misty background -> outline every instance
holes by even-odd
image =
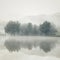
[[[0,0],[0,60],[38,60],[36,59],[41,60],[60,60],[60,0]],[[36,30],[38,32],[36,36],[33,34],[36,33]],[[26,33],[28,32],[28,34],[24,34]],[[42,36],[41,34],[42,32]],[[15,35],[16,34],[18,35]],[[51,36],[48,36],[49,35]]]
[[[27,23],[31,22],[31,23],[39,25],[39,24],[44,23],[42,22],[46,20],[49,21],[53,23],[57,26],[58,29],[60,29],[60,0],[0,0],[0,32],[2,32],[3,34],[4,30],[3,29],[7,22],[11,20],[18,21],[23,24],[23,23]]]

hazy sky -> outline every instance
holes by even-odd
[[[20,17],[28,16],[35,15],[48,14],[52,14],[58,12],[60,12],[60,0],[0,0],[0,20],[5,20],[5,21],[14,19],[17,20],[15,19],[20,19]]]

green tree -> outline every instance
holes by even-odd
[[[55,35],[57,31],[53,25],[52,27],[52,24],[50,22],[46,21],[44,23],[39,26],[39,28],[40,32],[44,35]]]
[[[26,29],[25,33],[28,35],[32,35],[32,30],[33,28],[32,23],[28,23],[26,27]]]
[[[19,22],[9,21],[5,27],[5,32],[12,35],[19,34],[20,32],[20,23]]]
[[[33,27],[33,35],[39,35],[39,32],[38,27],[39,26],[35,25]]]
[[[22,26],[21,24],[21,30],[20,34],[23,35],[27,35],[27,30],[26,32],[27,28],[27,24],[23,24]]]

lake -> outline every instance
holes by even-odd
[[[0,36],[0,60],[37,60],[38,59],[38,60],[60,60],[60,37],[48,37],[48,36]],[[20,47],[22,48],[18,52],[17,51],[11,52],[8,51],[8,49],[5,47],[4,43],[6,40],[17,40],[17,41],[20,41],[20,45],[21,45]],[[47,52],[45,52],[42,47],[48,47],[48,48],[45,49],[51,48],[51,50]],[[28,49],[29,46],[32,46],[32,48],[31,49]],[[48,42],[48,44],[44,42]],[[28,46],[27,48],[26,46]],[[31,44],[29,45],[29,44]],[[41,47],[41,46],[43,46]],[[46,45],[47,44],[47,45]],[[48,47],[49,46],[49,47]],[[51,47],[50,47],[51,46]]]

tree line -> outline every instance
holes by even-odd
[[[35,24],[34,26],[32,23],[22,24],[17,21],[10,21],[6,24],[5,29],[5,33],[12,35],[56,35],[57,30],[55,26],[53,26],[53,24],[47,21],[45,21],[41,24],[39,26]]]

